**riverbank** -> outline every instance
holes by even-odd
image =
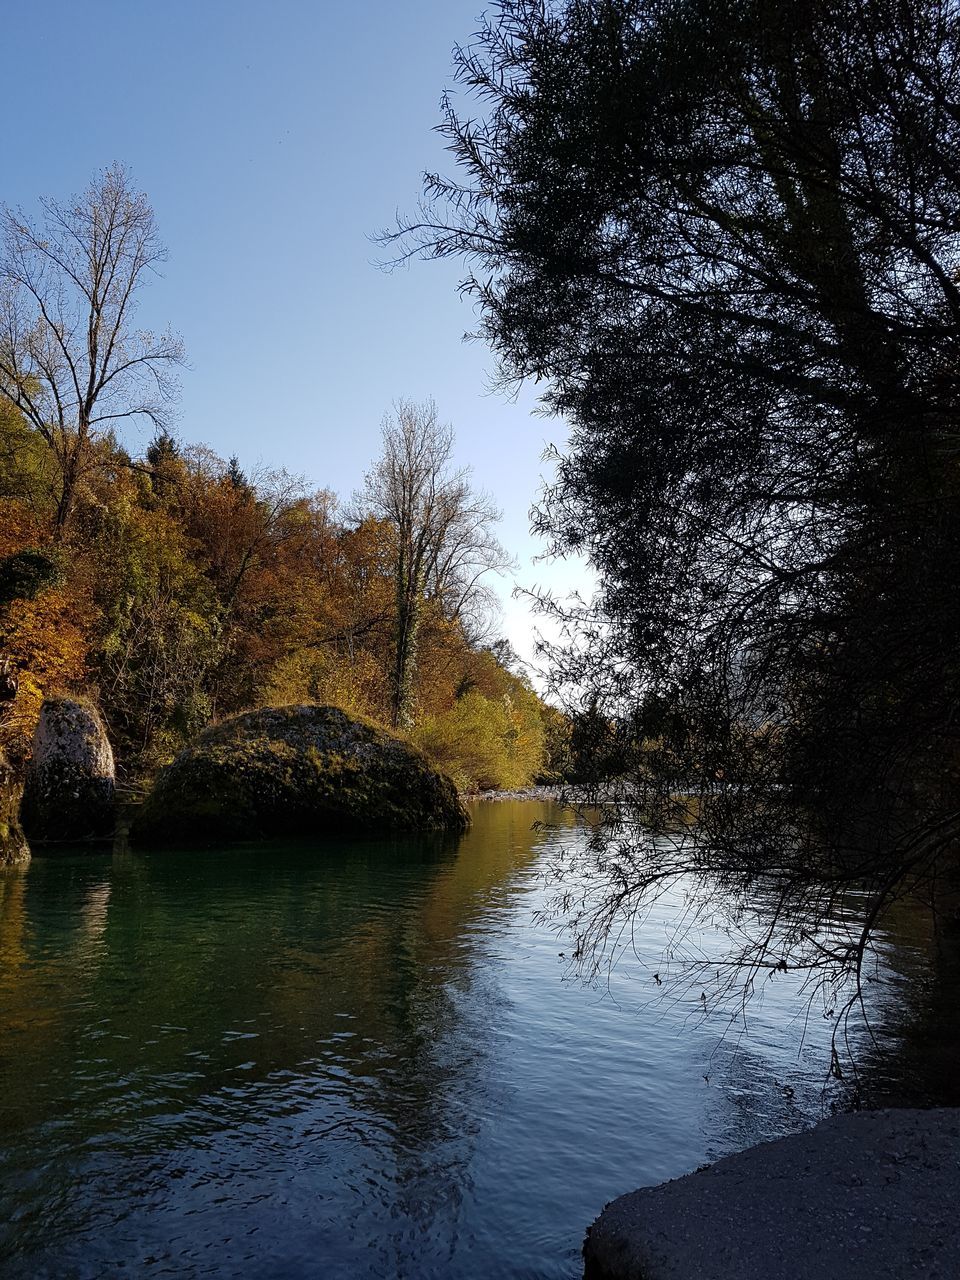
[[[497,790],[473,792],[461,792],[461,799],[468,801],[534,801],[544,803],[559,802],[565,793],[564,789],[558,786],[536,786],[517,790]]]
[[[889,1110],[853,1113],[828,1119],[806,1132],[755,1146],[685,1177],[624,1195],[609,1203],[589,1231],[584,1246],[585,1280],[809,1280],[903,1280],[909,1276],[960,1276],[960,1222],[955,1209],[960,1200],[960,1108],[927,1110]]]

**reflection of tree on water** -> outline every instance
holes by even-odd
[[[858,1083],[865,1106],[960,1106],[960,1077],[956,1071],[960,1042],[956,1013],[960,988],[960,931],[954,921],[938,919],[919,903],[898,902],[885,919],[880,941],[887,977],[882,989],[874,1027],[876,1039],[867,1046]]]
[[[851,881],[838,887],[833,878],[748,882],[732,871],[720,872],[709,861],[691,870],[685,825],[669,836],[644,833],[642,841],[613,841],[601,823],[598,836],[580,844],[561,845],[551,867],[552,894],[545,914],[568,944],[571,973],[602,988],[614,972],[639,961],[640,986],[668,1006],[692,1004],[692,1022],[710,1021],[726,1039],[737,1040],[755,1016],[757,1003],[775,993],[785,1019],[791,1014],[783,989],[792,993],[798,1050],[820,1044],[822,1076],[838,1082],[830,1105],[860,1104],[865,1100],[858,1069],[880,1036],[889,1040],[904,996],[896,962],[906,944],[891,948],[889,935],[930,934],[931,912],[918,899],[897,899],[865,929],[863,924],[864,902],[872,903],[873,885]],[[934,949],[929,935],[917,952],[918,974],[928,975]]]
[[[15,868],[0,877],[0,1025],[4,1034],[0,1044],[0,1078],[8,1064],[23,1071],[24,1060],[58,1054],[64,1039],[74,1035],[87,1007],[88,985],[95,978],[105,950],[104,936],[108,914],[111,886],[103,877],[103,861],[97,869],[83,869],[79,875],[68,875],[38,956],[36,945],[36,927],[32,915],[35,888],[44,871]],[[5,1133],[8,1119],[18,1127],[38,1102],[35,1086],[14,1092],[15,1109],[8,1113],[9,1094],[0,1100],[0,1134]]]
[[[587,1220],[605,1198],[631,1186],[683,1173],[704,1159],[812,1119],[805,1089],[818,1090],[822,1075],[796,1060],[788,1021],[791,976],[776,974],[748,1041],[713,1052],[718,1026],[694,1027],[702,1013],[697,990],[674,1017],[636,1019],[629,1008],[644,991],[629,972],[617,983],[620,1009],[577,989],[553,990],[560,941],[523,925],[541,896],[533,866],[542,867],[530,806],[479,806],[473,831],[458,849],[411,843],[326,850],[263,848],[198,855],[37,860],[0,894],[0,942],[10,963],[0,973],[3,1025],[20,1029],[0,1040],[0,1181],[7,1241],[19,1247],[3,1275],[92,1274],[151,1255],[186,1277],[213,1256],[228,1270],[288,1277],[315,1273],[318,1258],[342,1274],[462,1275],[471,1241],[477,1258],[497,1258],[505,1226],[524,1246]]]
[[[677,877],[667,857],[664,885],[638,905],[629,860],[620,863],[587,842],[560,846],[551,871],[552,889],[545,914],[566,944],[570,973],[653,1017],[678,1026],[693,1041],[693,1055],[701,1061],[711,1158],[807,1125],[832,1110],[881,1105],[956,1105],[960,1098],[956,1074],[955,1006],[960,984],[960,935],[947,924],[935,937],[928,905],[902,899],[880,919],[865,953],[861,990],[832,955],[845,956],[863,927],[854,885],[841,895],[827,883],[820,898],[813,884],[806,917],[797,904],[786,912],[777,893],[756,891],[748,903],[718,875]],[[787,935],[782,950],[795,962],[806,951],[807,964],[756,965],[751,947],[762,937],[764,956],[777,955],[779,934]]]
[[[422,1256],[428,1235],[432,1254],[455,1248],[460,1205],[470,1190],[469,1165],[481,1113],[497,1114],[495,1084],[484,1066],[496,1047],[499,991],[482,963],[483,917],[503,907],[516,873],[536,856],[537,841],[530,814],[514,807],[482,806],[454,858],[444,860],[427,879],[394,863],[383,896],[372,901],[362,926],[345,933],[331,957],[330,972],[351,977],[335,994],[355,1011],[344,1040],[329,1048],[317,1071],[341,1071],[349,1057],[350,1096],[378,1171],[386,1155],[391,1163],[389,1188],[358,1211],[353,1233],[364,1237],[364,1212],[381,1216],[388,1200],[396,1227],[388,1234],[371,1230],[368,1237],[379,1241],[375,1274],[402,1274]],[[285,998],[303,1002],[312,986],[299,957],[294,960]]]
[[[4,871],[0,878],[0,1000],[5,1005],[7,988],[15,983],[24,963],[26,953],[25,936],[25,904],[26,866],[21,865]]]
[[[106,1229],[130,1207],[116,1187],[134,1188],[152,1214],[215,1208],[228,1176],[233,1210],[272,1230],[290,1213],[304,1215],[306,1231],[342,1233],[345,1205],[362,1236],[364,1216],[396,1216],[396,1227],[376,1232],[382,1248],[413,1256],[418,1231],[455,1223],[477,1127],[462,1099],[482,1094],[499,993],[482,968],[480,921],[508,893],[512,874],[536,855],[531,813],[520,825],[514,807],[489,806],[458,849],[417,842],[323,850],[232,850],[217,854],[35,862],[15,911],[10,904],[2,940],[26,957],[0,974],[5,1026],[20,1026],[15,1052],[0,1049],[0,1076],[7,1099],[18,1096],[13,1083],[31,1078],[30,1109],[4,1107],[0,1142],[10,1150],[5,1180],[8,1213],[21,1213],[19,1248],[51,1247],[51,1235]],[[54,1168],[37,1182],[30,1169],[53,1156]],[[45,1212],[52,1196],[63,1202],[54,1228]]]

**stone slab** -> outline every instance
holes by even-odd
[[[610,1203],[590,1229],[584,1248],[587,1280],[903,1280],[958,1280],[960,1276],[960,1109],[868,1111],[832,1117],[808,1131],[748,1149],[680,1179],[625,1195]]]

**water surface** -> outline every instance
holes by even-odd
[[[414,841],[338,846],[254,846],[220,851],[36,857],[27,870],[0,878],[0,1272],[7,1277],[165,1276],[531,1278],[577,1277],[583,1231],[607,1200],[631,1188],[682,1174],[719,1155],[804,1126],[822,1114],[825,1027],[813,1026],[798,1054],[798,1008],[787,987],[770,990],[744,1039],[717,1047],[716,1027],[696,1025],[697,995],[665,1007],[635,972],[600,991],[566,981],[562,939],[533,917],[544,896],[540,873],[555,846],[582,838],[570,820],[544,806],[513,802],[477,806],[473,829],[459,842]],[[671,908],[668,902],[640,940],[654,968]],[[532,829],[544,818],[561,821],[552,832]]]

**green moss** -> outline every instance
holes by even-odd
[[[163,772],[134,824],[133,838],[156,843],[216,842],[267,836],[463,830],[468,822],[452,782],[432,768],[420,752],[376,727],[330,707],[291,706],[246,713],[211,728]]]

